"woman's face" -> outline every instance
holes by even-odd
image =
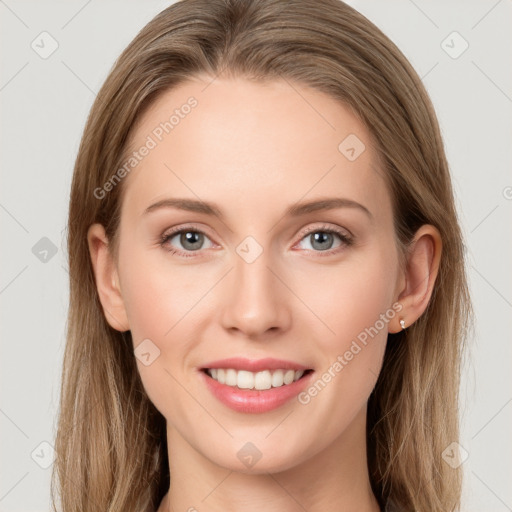
[[[166,419],[171,440],[217,465],[241,472],[273,472],[288,469],[337,444],[363,443],[366,404],[381,367],[388,332],[398,321],[397,295],[402,284],[394,235],[391,202],[368,131],[347,108],[316,90],[283,81],[258,84],[242,79],[206,79],[188,82],[160,97],[138,122],[131,146],[137,161],[126,178],[121,217],[117,277],[136,352],[138,369],[149,397]],[[278,385],[301,375],[288,370],[311,369],[292,384]],[[203,370],[214,367],[217,379],[228,378],[228,384],[216,381]],[[218,362],[232,357],[239,361]]]

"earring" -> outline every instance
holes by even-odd
[[[400,321],[400,325],[402,329],[405,329],[405,322],[402,318]]]

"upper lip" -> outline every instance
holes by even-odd
[[[217,368],[241,370],[256,372],[266,370],[288,369],[299,370],[307,370],[311,368],[295,362],[272,358],[266,358],[255,360],[239,357],[231,358],[213,361],[206,364],[201,369],[208,369]]]

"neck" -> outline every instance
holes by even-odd
[[[256,473],[257,464],[251,473],[243,473],[219,466],[194,449],[174,428],[167,427],[171,481],[169,492],[162,502],[158,512],[191,511],[255,512],[263,509],[267,512],[296,512],[300,511],[317,512],[328,510],[350,512],[379,512],[380,508],[370,486],[366,456],[366,408],[364,408],[342,435],[311,458],[299,462],[286,470],[272,473],[261,469]]]

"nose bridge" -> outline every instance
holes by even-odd
[[[282,287],[271,269],[273,265],[269,252],[257,247],[253,241],[249,240],[239,245],[234,256],[234,267],[229,284],[229,296],[226,302],[223,317],[224,327],[230,329],[236,328],[248,335],[255,336],[276,328],[285,328],[289,319],[288,303],[282,293]]]

